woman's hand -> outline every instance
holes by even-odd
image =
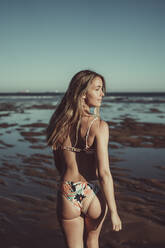
[[[116,211],[115,213],[111,213],[111,218],[113,229],[114,231],[118,231],[122,229],[122,224],[120,218],[117,213]]]

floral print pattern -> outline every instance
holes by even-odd
[[[99,190],[99,188],[97,184],[95,184],[87,182],[78,182],[66,181],[61,184],[61,191],[64,196],[73,203],[75,207],[76,207],[81,211],[83,206],[82,205],[84,200],[90,196],[93,195],[93,196],[96,195]]]

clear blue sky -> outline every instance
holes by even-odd
[[[165,0],[64,0],[0,0],[0,92],[6,92],[21,91],[27,89],[31,91],[65,91],[72,76],[81,69],[92,69],[104,75],[106,79],[108,91],[165,91]]]

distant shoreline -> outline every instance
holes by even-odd
[[[26,92],[2,92],[1,91],[0,96],[51,96],[62,95],[65,93],[63,92]],[[165,96],[165,92],[107,92],[106,95],[109,96],[141,96],[148,97],[161,96]]]

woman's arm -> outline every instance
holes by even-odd
[[[97,156],[98,172],[100,184],[111,215],[111,218],[113,226],[113,230],[117,231],[121,230],[121,222],[117,212],[117,210],[114,193],[114,189],[112,176],[110,171],[109,162],[108,148],[109,136],[109,129],[108,124],[104,121],[101,120],[100,125],[96,133],[96,152]]]

